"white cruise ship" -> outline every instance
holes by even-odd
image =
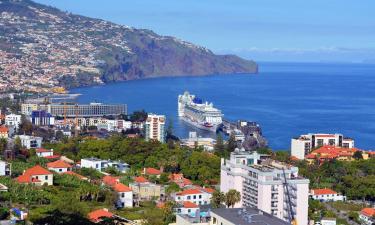
[[[213,103],[204,102],[200,99],[186,91],[183,95],[178,95],[178,114],[180,118],[189,123],[201,129],[210,131],[215,132],[222,123],[222,119],[223,115],[219,109],[213,107]]]

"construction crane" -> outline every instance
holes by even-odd
[[[286,191],[287,198],[289,211],[289,222],[293,225],[298,225],[297,221],[294,216],[294,213],[292,204],[290,195],[289,188],[286,177],[285,170],[283,167],[283,174],[284,180],[283,185]]]

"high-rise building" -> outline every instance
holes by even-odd
[[[291,221],[293,217],[297,221],[299,225],[308,225],[308,208],[309,186],[309,180],[298,175],[298,167],[296,167],[269,159],[265,160],[261,160],[261,155],[244,151],[238,151],[232,152],[229,160],[222,159],[221,164],[221,184],[220,188],[222,192],[227,192],[233,188],[241,193],[241,201],[234,206],[237,207],[250,207],[257,208],[281,219],[287,221]]]
[[[165,142],[165,117],[164,115],[148,114],[147,121],[146,119],[144,130],[145,128],[145,139],[148,140],[157,140],[161,142]]]
[[[31,121],[33,125],[42,126],[47,126],[54,125],[54,117],[49,113],[43,110],[36,110],[38,111],[33,111],[31,114]]]
[[[350,138],[345,137],[341,134],[313,134],[312,133],[308,134],[302,135],[296,138],[291,138],[291,155],[299,159],[304,159],[306,155],[308,155],[312,150],[326,145],[347,148],[354,148],[354,140]]]

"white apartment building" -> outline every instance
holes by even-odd
[[[324,202],[329,201],[344,201],[346,200],[346,196],[344,196],[341,194],[337,193],[337,192],[327,188],[323,188],[325,189],[313,189],[310,191],[310,195],[312,199],[317,200]]]
[[[300,159],[304,159],[306,155],[310,153],[314,149],[326,145],[347,148],[354,148],[354,140],[350,138],[345,137],[341,134],[327,134],[317,133],[315,134],[311,133],[303,135],[291,139],[291,155]]]
[[[29,116],[33,113],[31,112],[34,111],[38,110],[38,104],[34,103],[24,103],[22,104],[21,105],[21,113],[25,115]]]
[[[222,159],[221,164],[221,183],[220,188],[222,192],[227,192],[233,188],[241,193],[241,201],[234,206],[237,207],[254,207],[279,218],[285,221],[290,221],[293,216],[297,220],[299,225],[308,225],[308,209],[309,187],[309,180],[298,175],[298,167],[294,167],[286,164],[268,159],[260,162],[258,154],[236,150],[238,151],[232,152],[229,160]]]
[[[0,176],[10,176],[11,174],[11,164],[4,161],[1,161],[0,159]]]
[[[21,115],[11,114],[5,116],[5,125],[9,127],[12,126],[13,126],[17,129],[18,129],[21,122]]]
[[[157,140],[161,142],[165,142],[165,122],[166,120],[164,115],[148,114],[148,118],[146,120],[144,128],[145,130],[145,139],[148,140]]]
[[[28,149],[35,148],[41,148],[42,144],[43,137],[37,137],[26,135],[17,135],[16,138],[19,137],[21,141],[21,145],[26,148]]]
[[[93,158],[87,158],[81,159],[81,168],[91,168],[95,169],[99,171],[103,171],[107,168],[109,167],[113,167],[117,169],[118,171],[123,173],[127,172],[130,168],[130,166],[126,163],[125,163],[118,161],[104,160],[92,157]]]

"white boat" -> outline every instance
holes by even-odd
[[[178,114],[181,119],[194,126],[200,129],[209,131],[216,132],[218,128],[222,123],[222,119],[223,115],[219,109],[213,107],[213,103],[203,102],[202,100],[186,91],[183,95],[178,95]]]

